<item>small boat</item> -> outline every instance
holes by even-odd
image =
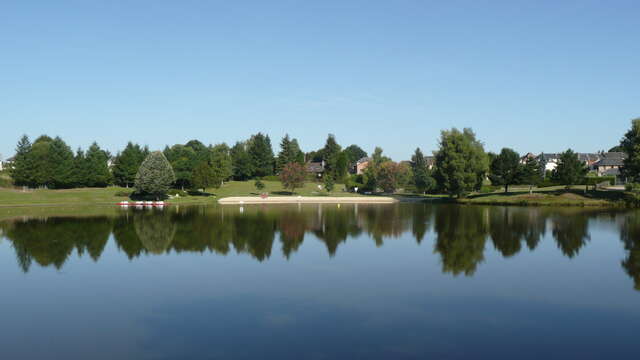
[[[121,201],[117,203],[117,205],[124,206],[128,206],[129,204],[129,202],[127,201]]]

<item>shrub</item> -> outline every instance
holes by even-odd
[[[117,191],[114,195],[114,196],[119,197],[130,197],[132,193],[132,191]]]
[[[268,175],[270,176],[265,176],[261,178],[261,180],[266,181],[278,181],[280,180],[279,176],[273,175]]]

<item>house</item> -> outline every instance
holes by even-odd
[[[426,165],[429,170],[432,170],[435,165],[435,156],[424,156],[425,161]]]
[[[536,155],[530,152],[520,158],[520,164],[526,164],[529,159],[536,159],[537,157]]]
[[[325,168],[325,161],[323,160],[319,162],[308,162],[306,165],[306,169],[308,173],[310,173],[314,174],[318,177],[321,177],[324,172]]]
[[[368,167],[372,159],[369,157],[363,157],[356,162],[355,167],[355,172],[358,176],[359,175],[363,174],[365,169]]]
[[[555,170],[560,160],[559,158],[559,154],[557,153],[541,153],[537,158],[541,165],[544,172],[551,171]]]
[[[597,172],[598,176],[616,176],[616,184],[622,184],[626,182],[622,176],[620,170],[622,167],[626,158],[626,154],[622,152],[610,152],[601,154],[601,159],[593,164],[592,168]]]
[[[6,159],[4,162],[0,161],[0,171],[7,170],[13,168],[13,164],[15,160],[15,157],[13,157]]]
[[[593,153],[578,153],[578,156],[579,160],[584,162],[587,167],[591,169],[595,163],[599,161],[602,157],[601,154]]]

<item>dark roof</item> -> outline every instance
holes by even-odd
[[[603,153],[602,156],[606,158],[620,158],[624,159],[627,157],[626,153],[622,152],[606,152],[608,153]]]
[[[603,172],[603,175],[608,176],[617,176],[621,173],[620,172],[619,168],[610,168],[612,169],[608,169]]]
[[[307,164],[307,171],[316,173],[323,172],[324,170],[324,162],[310,162],[308,163]]]
[[[543,161],[547,161],[553,159],[557,159],[559,158],[559,154],[557,153],[541,153],[538,157]]]
[[[602,154],[602,158],[597,162],[596,161],[595,166],[622,166],[625,158],[626,158],[626,154],[621,152],[610,152]]]
[[[597,161],[602,157],[598,154],[594,153],[580,153],[579,152],[578,157],[581,161],[586,161],[593,162]]]

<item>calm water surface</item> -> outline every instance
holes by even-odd
[[[334,205],[219,207],[173,207],[162,210],[110,210],[99,216],[16,218],[0,222],[0,359],[451,359],[474,358],[517,359],[607,359],[636,357],[640,317],[640,212],[569,209],[465,206],[418,204]]]

